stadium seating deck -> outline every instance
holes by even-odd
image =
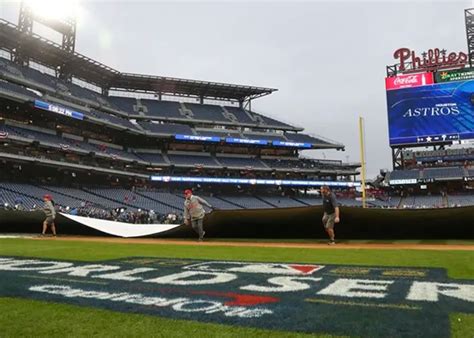
[[[155,164],[165,165],[167,163],[163,157],[162,154],[158,153],[136,153],[137,156],[144,161]]]
[[[248,132],[243,134],[246,138],[253,139],[259,139],[271,141],[288,141],[283,135],[272,133],[267,133],[263,134],[259,133],[260,134],[248,133]]]
[[[253,196],[247,196],[241,195],[237,196],[233,195],[231,196],[219,196],[219,198],[224,199],[222,200],[233,202],[231,203],[236,204],[244,208],[251,209],[273,208],[275,208],[273,205],[269,204],[258,198]]]
[[[426,195],[428,196],[414,196],[414,206],[417,207],[428,208],[432,207],[434,208],[439,207],[443,205],[442,197],[440,195],[436,196]]]
[[[217,156],[217,160],[225,167],[232,168],[241,168],[250,167],[255,168],[268,169],[259,159],[255,158],[232,157]]]
[[[158,134],[172,135],[177,134],[193,135],[192,129],[187,125],[182,124],[166,123],[161,124],[141,121],[142,122],[138,122],[144,129],[150,132]]]
[[[329,144],[329,142],[323,140],[309,135],[298,133],[285,133],[286,138],[290,141],[295,142],[305,143],[316,144]]]
[[[261,196],[260,198],[266,202],[273,205],[278,208],[295,207],[301,207],[306,206],[306,205],[296,200],[286,196]]]
[[[449,207],[462,206],[467,206],[474,205],[474,195],[463,194],[451,195],[451,193],[447,198]]]
[[[459,167],[451,167],[447,168],[430,168],[424,169],[424,178],[432,178],[436,179],[451,178],[457,178],[461,179],[464,175],[463,169]]]
[[[33,99],[39,97],[36,93],[32,91],[27,89],[28,88],[13,83],[0,80],[0,90],[24,95]]]
[[[93,110],[88,114],[96,118],[125,127],[129,129],[136,130],[138,129],[135,125],[128,120],[124,118],[116,116],[112,114],[108,114],[97,110]]]
[[[166,101],[162,101],[147,99],[141,99],[141,104],[146,107],[147,112],[142,114],[153,117],[162,118],[185,118],[187,117],[181,114],[181,106],[179,102]]]
[[[93,188],[91,189],[86,189],[86,190],[99,196],[107,198],[117,202],[129,208],[131,207],[138,209],[153,210],[158,213],[163,214],[174,212],[182,212],[181,208],[178,209],[172,205],[165,202],[167,200],[158,202],[147,197],[141,194],[138,194],[126,189],[115,188],[111,189],[97,188]]]
[[[253,120],[252,120],[248,113],[242,108],[237,107],[225,106],[224,108],[230,113],[234,115],[240,123],[247,124],[255,124],[257,123]]]
[[[171,162],[172,163],[177,166],[212,166],[217,167],[219,166],[215,159],[209,155],[203,156],[194,155],[190,154],[186,154],[168,153],[168,157]]]
[[[395,170],[391,172],[390,176],[390,180],[410,179],[419,179],[420,177],[420,171],[416,169],[412,170]]]
[[[222,107],[214,105],[202,104],[194,104],[186,103],[185,106],[193,112],[194,119],[212,121],[231,122],[223,115],[223,111]]]
[[[140,189],[132,190],[120,188],[98,188],[86,187],[81,189],[66,187],[8,182],[0,182],[0,201],[3,206],[6,202],[11,206],[21,203],[25,209],[32,209],[34,205],[41,208],[43,203],[41,198],[46,194],[51,194],[57,206],[79,208],[84,205],[109,209],[121,208],[151,210],[161,214],[174,213],[181,214],[183,209],[184,197],[177,193]],[[196,195],[203,197],[213,206],[222,209],[299,207],[309,205],[321,205],[321,198],[317,196],[302,196],[294,197],[263,195],[259,196],[245,194],[235,195],[212,195],[197,192]],[[401,208],[431,208],[446,207],[440,195],[411,195],[402,199]],[[450,207],[474,205],[474,194],[452,194],[447,197]],[[386,201],[377,200],[368,202],[368,206],[385,207],[397,207],[401,198],[393,197]],[[351,198],[343,197],[337,197],[339,204],[343,206],[361,206],[361,202]]]
[[[228,137],[237,138],[241,138],[240,132],[235,130],[214,129],[212,130],[196,130],[197,134],[201,136],[214,136],[224,138]]]

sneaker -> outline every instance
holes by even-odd
[[[334,245],[337,243],[333,240],[330,240],[328,243],[328,245]]]

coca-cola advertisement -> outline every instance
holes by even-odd
[[[432,84],[434,83],[434,78],[433,73],[429,72],[424,73],[412,74],[407,75],[403,75],[392,77],[388,77],[385,79],[386,83],[386,90],[391,90],[405,88],[415,87]]]

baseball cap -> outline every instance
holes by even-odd
[[[184,192],[184,194],[188,194],[188,193],[192,194],[192,190],[190,189],[186,189]]]
[[[48,194],[45,194],[43,197],[43,199],[51,200],[52,198],[52,196]]]

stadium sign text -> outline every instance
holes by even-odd
[[[434,71],[440,69],[463,68],[468,62],[468,54],[461,52],[456,53],[454,52],[449,53],[444,49],[441,50],[437,48],[430,49],[426,52],[421,53],[421,55],[417,55],[416,52],[407,48],[399,48],[394,52],[393,56],[399,63],[398,71],[403,72]],[[410,63],[412,67],[408,67]]]
[[[459,107],[458,109],[457,103],[453,102],[454,103],[444,103],[436,104],[431,107],[422,107],[410,108],[402,115],[404,118],[423,117],[449,116],[450,115],[458,115],[461,113]]]
[[[449,336],[449,311],[474,313],[474,281],[463,280],[457,281],[450,280],[442,269],[378,267],[323,265],[315,264],[188,260],[156,258],[131,258],[120,260],[90,263],[13,257],[0,257],[0,297],[19,297],[97,307],[119,311],[150,314],[177,319],[199,320],[223,324],[312,333],[324,331],[336,335],[351,335],[377,337],[396,336]],[[356,318],[363,308],[367,324],[377,322],[377,325],[353,325],[352,317]],[[424,322],[431,325],[419,325]]]

